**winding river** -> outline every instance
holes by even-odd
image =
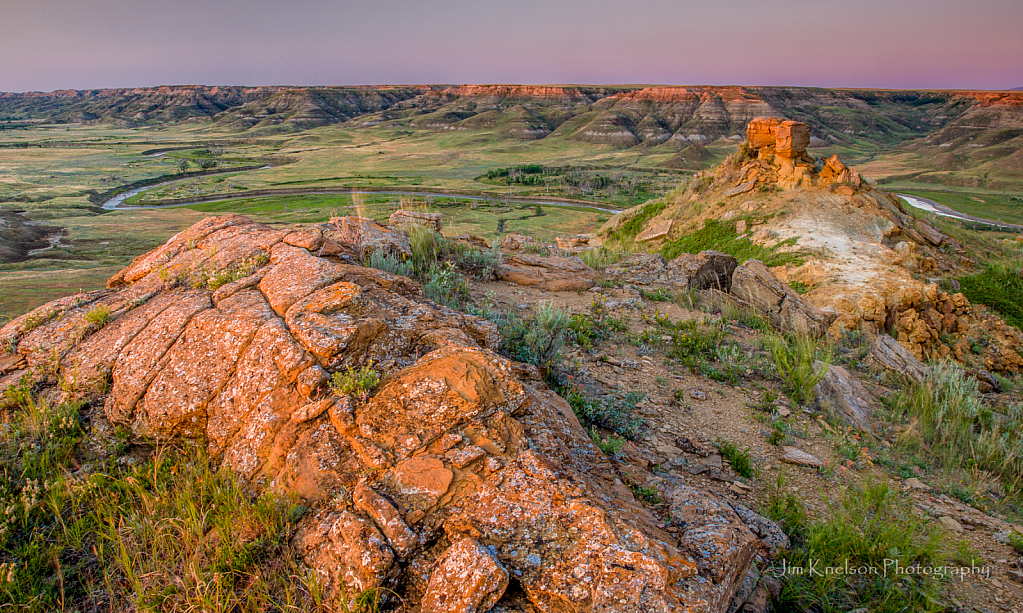
[[[475,195],[450,192],[408,191],[398,190],[358,190],[338,188],[303,191],[284,191],[279,196],[291,196],[333,194],[344,195],[350,194],[373,195],[383,195],[446,198],[482,201],[489,200],[507,200],[511,202],[533,205],[567,208],[581,208],[616,214],[623,209],[602,207],[593,204],[513,197],[503,198],[499,196]],[[183,207],[234,200],[275,197],[273,193],[241,194],[213,199],[199,199],[171,204],[134,206],[125,204],[126,200],[144,192],[165,187],[189,179],[175,179],[164,182],[129,190],[112,197],[102,204],[104,210],[138,210]]]

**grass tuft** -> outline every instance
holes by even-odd
[[[778,604],[782,610],[837,613],[866,607],[874,613],[901,613],[907,611],[935,612],[946,610],[940,602],[941,578],[935,574],[922,572],[922,568],[943,566],[945,558],[940,530],[914,514],[910,506],[884,484],[867,483],[850,486],[838,500],[829,504],[829,511],[820,522],[810,522],[800,499],[791,494],[773,493],[765,514],[780,523],[794,545],[776,564],[784,563],[783,588]],[[875,573],[823,572],[828,568],[875,569]],[[808,572],[811,567],[818,569],[816,573]],[[896,564],[903,572],[895,572]]]
[[[769,349],[778,373],[782,381],[784,391],[795,403],[802,406],[814,400],[814,387],[823,379],[827,372],[827,364],[831,362],[830,352],[825,348],[825,355],[818,357],[818,343],[813,337],[803,334],[786,337],[776,336],[769,341]],[[824,366],[814,366],[819,360]]]

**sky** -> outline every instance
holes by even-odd
[[[1003,89],[1023,87],[1023,0],[715,0],[518,0],[499,2],[492,0],[184,0],[4,0],[0,8],[0,91],[39,91],[168,85],[337,85],[501,83],[554,84],[777,85],[913,89]]]

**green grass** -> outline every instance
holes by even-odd
[[[612,232],[609,236],[609,240],[614,243],[623,244],[627,243],[633,239],[643,230],[648,222],[662,212],[667,206],[667,202],[663,200],[659,200],[648,203],[634,213],[629,216],[628,219]]]
[[[769,350],[786,394],[798,405],[806,405],[814,399],[814,388],[827,374],[826,364],[831,362],[830,348],[820,345],[816,339],[808,335],[794,335],[789,337],[774,336],[769,339]],[[818,367],[814,364],[819,360],[826,365]]]
[[[99,408],[75,403],[52,404],[33,396],[27,384],[5,391],[0,407],[6,416],[0,431],[0,509],[0,601],[15,611],[76,611],[130,608],[134,610],[237,612],[277,610],[326,611],[316,578],[301,567],[289,540],[305,509],[274,494],[249,495],[229,472],[220,470],[198,449],[137,449],[121,462],[117,456],[132,450],[125,437],[107,439],[89,430],[89,412]]]
[[[722,439],[718,439],[717,446],[723,459],[727,461],[731,467],[733,471],[743,477],[750,479],[757,477],[760,471],[754,465],[753,459],[749,452],[750,448],[741,448],[737,445],[729,441]]]
[[[1018,328],[1023,329],[1023,271],[1018,265],[1000,263],[987,265],[982,271],[976,274],[959,278],[962,293],[972,302],[983,304],[993,309],[1008,323]]]
[[[770,267],[788,264],[801,265],[805,257],[797,252],[780,250],[794,245],[797,239],[794,237],[769,248],[759,245],[739,236],[735,231],[734,221],[724,222],[709,218],[702,228],[677,240],[667,243],[660,252],[667,259],[673,259],[683,253],[697,253],[704,250],[717,250],[734,256],[742,263],[750,259],[758,259]]]
[[[776,574],[782,574],[783,590],[778,603],[780,610],[822,613],[838,613],[864,607],[873,613],[934,612],[947,610],[940,600],[944,579],[937,574],[918,572],[920,568],[944,566],[947,562],[940,529],[914,514],[908,503],[886,485],[868,482],[848,487],[819,520],[810,521],[800,500],[792,494],[773,493],[765,514],[779,522],[792,541],[793,547],[774,562]],[[846,568],[865,569],[863,573],[844,572]],[[896,572],[897,567],[911,571]],[[812,566],[818,573],[808,572]],[[841,572],[825,572],[830,568]]]
[[[908,460],[932,465],[947,471],[984,471],[999,480],[1006,497],[1018,505],[1023,503],[1023,405],[1008,406],[1004,415],[997,415],[982,402],[975,379],[966,375],[956,366],[944,364],[931,367],[925,380],[897,393],[889,402],[894,416],[908,422],[897,441],[898,450],[911,456]]]

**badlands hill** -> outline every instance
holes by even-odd
[[[563,137],[599,144],[678,153],[663,164],[667,167],[698,169],[708,166],[707,145],[717,142],[741,142],[746,124],[756,116],[775,116],[807,123],[810,129],[810,147],[845,146],[864,152],[896,148],[902,155],[888,172],[903,180],[977,187],[1018,179],[1023,170],[1019,158],[1023,143],[1023,94],[1010,92],[848,90],[787,87],[682,87],[465,85],[451,86],[331,87],[217,87],[191,86],[0,94],[0,120],[90,123],[141,126],[196,121],[230,133],[253,135],[285,133],[334,124],[349,124],[355,128],[387,126],[429,130],[489,130],[518,141]]]
[[[849,334],[892,334],[916,359],[954,359],[973,367],[1014,374],[1023,366],[1021,334],[982,307],[971,305],[951,279],[973,270],[977,263],[969,249],[931,224],[909,214],[902,200],[876,187],[834,155],[824,161],[806,152],[812,133],[805,123],[760,117],[748,124],[746,145],[716,170],[698,173],[687,185],[661,200],[637,207],[613,218],[599,232],[595,240],[631,244],[640,249],[673,257],[696,235],[717,231],[719,239],[773,261],[772,271],[780,281],[802,289],[805,299],[820,311],[811,317],[809,327],[839,340]],[[979,335],[990,339],[980,351],[970,340]]]

